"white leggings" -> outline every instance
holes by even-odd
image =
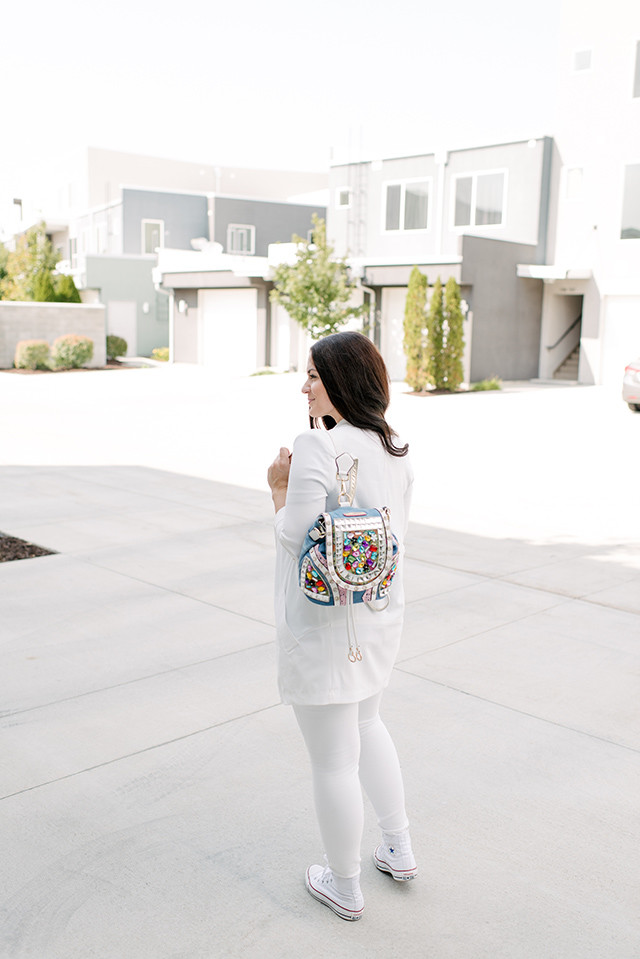
[[[315,805],[321,835],[329,864],[336,876],[347,878],[358,876],[360,871],[360,848],[364,822],[362,785],[373,806],[380,826],[385,832],[399,833],[408,827],[402,776],[395,746],[379,715],[379,708],[382,692],[359,703],[302,706],[294,705],[294,711],[311,759]]]

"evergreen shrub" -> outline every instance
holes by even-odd
[[[93,358],[94,344],[90,338],[72,334],[59,337],[54,341],[51,355],[53,368],[60,369],[72,369],[81,367]]]
[[[410,277],[408,287],[403,325],[403,345],[406,358],[406,381],[413,391],[417,392],[425,390],[428,384],[428,367],[429,347],[427,339],[427,316],[426,309],[427,285],[427,277],[414,265]]]
[[[33,283],[33,300],[40,302],[49,302],[55,300],[55,292],[52,274],[50,270],[43,269],[38,271],[35,275]]]
[[[48,342],[44,340],[37,340],[24,340],[17,343],[14,359],[14,367],[17,369],[26,369],[30,370],[43,369],[49,369],[50,349]]]
[[[107,359],[114,359],[120,356],[126,355],[128,347],[127,341],[123,338],[115,335],[108,335],[106,338],[106,351]]]
[[[464,378],[463,367],[464,345],[463,325],[464,317],[461,306],[460,288],[455,279],[451,276],[446,283],[444,295],[444,311],[446,322],[446,339],[444,363],[444,372],[447,390],[454,391],[459,388]]]
[[[460,290],[456,280],[450,277],[444,288],[439,277],[434,285],[427,318],[429,349],[428,366],[428,376],[435,389],[455,392],[461,385],[463,378],[463,363],[464,347],[463,324],[464,317],[461,306]]]
[[[54,284],[54,294],[52,298],[55,302],[81,303],[81,297],[74,280],[71,276],[65,274],[61,274],[55,277]]]

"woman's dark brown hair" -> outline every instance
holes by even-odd
[[[342,332],[327,336],[315,342],[310,349],[313,364],[335,409],[353,426],[377,433],[387,452],[394,456],[402,457],[408,453],[408,444],[398,448],[394,443],[395,435],[386,421],[385,414],[390,402],[389,375],[381,354],[372,342],[363,334],[354,332]],[[335,422],[332,417],[326,416],[321,418],[327,430],[333,428]],[[311,419],[311,426],[317,426],[317,420]]]

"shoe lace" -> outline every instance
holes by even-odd
[[[332,870],[328,862],[327,854],[324,854],[323,858],[325,864],[320,879],[321,883],[329,882],[333,877]]]

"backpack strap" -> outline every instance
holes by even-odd
[[[335,458],[336,468],[336,477],[340,487],[338,497],[338,506],[352,506],[356,493],[358,466],[358,459],[353,457],[350,453],[346,452],[338,453],[331,431],[328,431],[329,438],[336,454]]]

